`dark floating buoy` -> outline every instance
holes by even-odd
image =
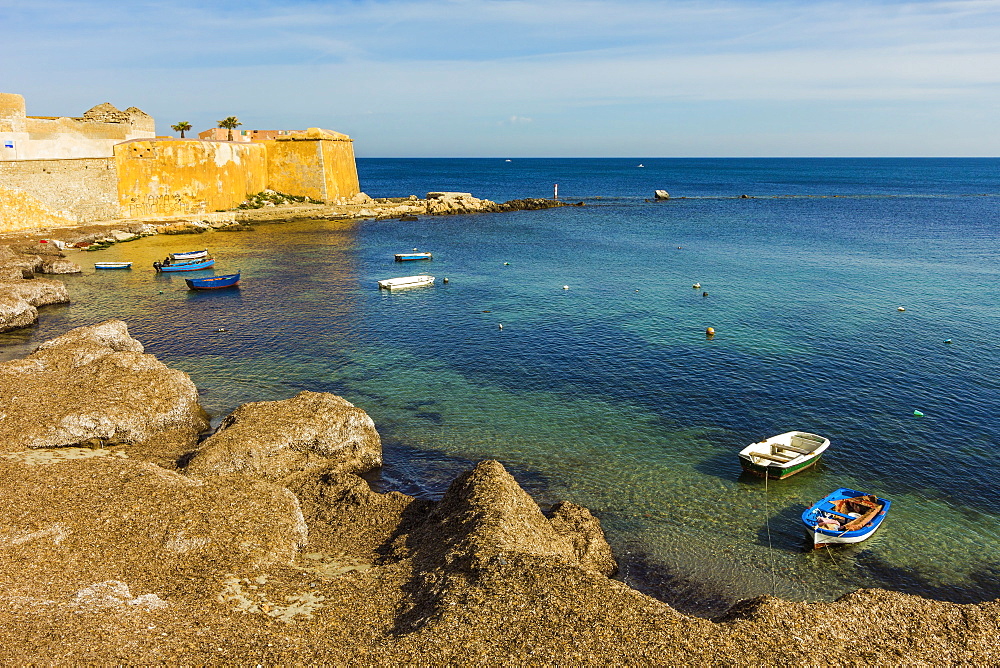
[[[446,277],[444,278],[443,279],[443,283],[447,284],[449,281],[450,280]]]
[[[703,298],[706,297],[708,297],[709,293],[707,292],[703,292],[702,294]]]

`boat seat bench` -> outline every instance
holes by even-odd
[[[792,445],[775,445],[773,449],[780,450],[786,450],[794,452],[801,454],[810,454],[814,451],[811,449],[807,449]]]
[[[781,463],[786,463],[795,458],[778,455],[767,454],[759,453],[751,453],[751,456],[769,460]]]

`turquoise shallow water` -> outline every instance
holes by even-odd
[[[261,225],[253,232],[151,238],[73,257],[87,268],[83,276],[66,278],[74,304],[45,308],[38,327],[0,336],[5,359],[71,327],[119,316],[159,359],[191,374],[216,422],[242,402],[286,398],[304,388],[341,394],[373,415],[386,447],[386,465],[375,485],[424,496],[438,496],[456,474],[482,458],[498,458],[542,504],[569,498],[600,516],[629,582],[686,610],[710,615],[736,599],[767,592],[798,600],[830,599],[858,587],[878,586],[960,602],[1000,597],[1000,440],[998,432],[1000,297],[997,243],[1000,160],[489,160],[359,160],[362,185],[371,196],[406,196],[443,188],[498,200],[551,194],[552,186],[587,205],[535,212],[347,223],[322,221]],[[871,491],[893,500],[892,514],[876,537],[854,548],[807,551],[797,516],[806,505],[841,485]],[[827,435],[833,443],[820,468],[768,485],[741,475],[736,452],[749,442],[795,428]],[[209,246],[218,259],[217,273],[243,270],[241,290],[200,294],[183,290],[183,277],[153,274],[151,263],[169,252]],[[388,293],[376,289],[376,279],[426,271],[439,277],[435,287]],[[433,262],[400,266],[391,255],[415,247],[435,253]],[[93,272],[93,260],[134,260],[130,272]],[[654,188],[667,188],[675,200],[648,202]]]

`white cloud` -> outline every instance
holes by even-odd
[[[759,140],[776,144],[802,142],[811,146],[850,145],[850,134],[822,134],[838,109],[850,110],[858,146],[870,146],[875,136],[884,151],[895,136],[883,114],[920,115],[929,135],[953,137],[982,151],[1000,152],[1000,141],[986,127],[982,110],[1000,107],[1000,2],[993,0],[858,3],[846,1],[732,0],[482,0],[263,1],[238,7],[226,3],[152,2],[130,5],[129,13],[95,0],[73,2],[0,0],[7,23],[0,61],[19,65],[6,71],[1,90],[25,94],[30,114],[72,116],[102,101],[138,106],[158,117],[162,129],[181,118],[203,127],[233,113],[252,128],[323,126],[353,134],[364,133],[379,146],[416,146],[420,134],[452,135],[456,144],[472,148],[517,136],[534,146],[573,146],[573,138],[599,131],[609,146],[670,127],[686,128],[685,142],[735,141],[760,152]],[[786,126],[748,135],[770,118],[782,118]],[[520,113],[496,119],[512,107]]]

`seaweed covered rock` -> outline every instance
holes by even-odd
[[[58,281],[46,280],[25,280],[34,278],[34,273],[52,269],[46,273],[76,273],[80,271],[79,266],[63,258],[56,248],[52,253],[44,256],[36,254],[25,254],[20,247],[0,246],[0,332],[26,327],[37,321],[37,307],[52,304],[69,302],[69,297],[64,284]]]
[[[498,461],[487,460],[455,480],[423,525],[416,529],[408,538],[406,546],[426,562],[436,562],[470,570],[486,566],[519,553],[542,557],[554,557],[568,564],[609,574],[615,570],[615,565],[599,525],[585,508],[574,506],[557,511],[554,521],[546,517],[538,506]]]
[[[142,344],[129,336],[126,324],[121,321],[111,320],[95,325],[78,328],[43,343],[27,358],[0,363],[0,429],[7,435],[0,446],[1,451],[80,445],[128,445],[129,451],[168,466],[194,445],[200,432],[207,427],[206,415],[197,402],[197,390],[187,374],[167,367],[151,355],[144,354]]]
[[[124,597],[129,586],[139,595],[154,595],[169,604],[182,588],[189,596],[204,588],[203,583],[230,573],[291,564],[306,539],[306,529],[295,497],[284,488],[257,481],[221,484],[196,480],[149,463],[136,461],[106,449],[64,448],[16,452],[0,457],[0,587],[6,605],[14,596],[30,608],[97,604],[109,596],[139,605],[141,596]]]
[[[37,307],[51,304],[68,303],[69,297],[65,285],[59,281],[41,279],[25,280],[16,277],[16,273],[22,270],[18,266],[8,267],[10,280],[0,280],[0,332],[16,329],[30,325],[37,321]],[[3,276],[4,269],[0,266],[0,276]]]
[[[305,391],[287,400],[244,404],[226,418],[215,433],[204,441],[188,462],[186,473],[198,476],[243,475],[275,481],[312,468],[333,466],[343,472],[365,472],[382,464],[381,440],[370,417],[361,409],[342,398],[331,394]]]
[[[37,309],[29,303],[15,295],[0,293],[0,332],[8,331],[29,326],[36,322],[38,317]]]

